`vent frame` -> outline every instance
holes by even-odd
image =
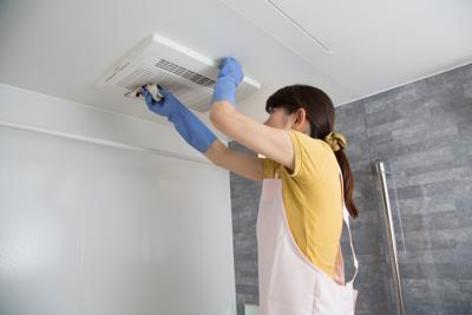
[[[154,83],[170,90],[176,97],[190,108],[202,112],[208,111],[218,71],[217,62],[154,32],[129,51],[117,62],[96,82],[95,87],[102,89],[113,89],[124,95],[146,83]],[[237,91],[237,102],[244,100],[262,87],[259,82],[245,75]]]

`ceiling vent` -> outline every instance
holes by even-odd
[[[118,89],[121,94],[128,95],[138,87],[148,83],[156,83],[171,91],[177,98],[190,108],[203,112],[207,110],[210,104],[218,71],[218,62],[215,61],[157,34],[152,34],[131,50],[121,59],[95,84],[97,88],[111,88]],[[240,102],[248,97],[260,88],[260,83],[246,76],[237,89],[237,101]]]

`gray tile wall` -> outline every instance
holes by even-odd
[[[449,315],[472,314],[472,64],[341,106],[336,109],[336,129],[348,137],[348,155],[355,178],[355,201],[360,211],[360,217],[352,222],[353,235],[361,269],[355,284],[360,291],[356,314],[395,314],[389,261],[386,254],[385,235],[380,192],[373,164],[380,159],[386,163],[388,174],[388,182],[395,225],[403,288],[407,314]],[[258,303],[257,288],[256,218],[260,192],[260,183],[249,181],[231,173],[231,195],[232,199],[238,314],[243,314],[242,303]],[[343,248],[346,258],[348,276],[353,273],[345,230],[343,236]],[[231,142],[230,147],[235,150],[248,151],[236,142]]]
[[[390,192],[395,224],[403,288],[407,314],[444,314],[449,315],[472,314],[472,86],[472,65],[468,65],[367,98],[350,105],[363,107],[369,152],[372,161],[381,160],[388,164]],[[343,115],[344,106],[339,109],[338,124],[343,130],[350,130],[344,123],[350,119],[348,114]]]
[[[345,135],[348,140],[347,154],[354,177],[354,199],[359,211],[359,217],[351,220],[351,224],[356,254],[359,260],[359,274],[354,285],[359,291],[355,314],[394,314],[392,300],[388,286],[387,277],[388,266],[385,261],[384,228],[379,209],[381,204],[380,191],[377,184],[370,152],[368,133],[365,121],[365,110],[360,101],[336,108],[336,114],[335,129]],[[347,238],[344,232],[342,240],[343,250],[346,257],[347,270],[352,270],[351,256],[346,243]]]
[[[235,263],[236,291],[237,311],[237,315],[244,315],[244,310],[243,306],[245,303],[252,304],[258,304],[258,278],[256,228],[257,214],[261,191],[261,183],[248,180],[231,172],[230,179],[232,214],[234,255]],[[235,141],[230,141],[229,146],[231,149],[249,154],[256,155]]]

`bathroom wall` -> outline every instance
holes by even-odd
[[[261,182],[248,180],[230,171],[231,202],[232,212],[233,236],[234,258],[236,282],[236,292],[237,314],[244,315],[244,304],[258,304],[258,285],[257,248],[256,233],[257,211],[259,203],[261,190]],[[255,154],[235,141],[231,141],[229,144],[230,149],[253,155]]]
[[[0,314],[175,314],[228,315],[236,313],[229,178],[228,172],[205,161],[178,136],[172,127],[95,108],[61,99],[0,84]],[[202,185],[202,180],[213,185]]]
[[[348,137],[347,153],[355,177],[355,188],[354,199],[360,211],[359,218],[351,221],[356,252],[360,262],[360,272],[354,285],[360,290],[356,314],[395,314],[395,308],[389,261],[386,254],[385,235],[381,198],[374,163],[379,160],[385,162],[396,233],[406,310],[409,315],[432,314],[455,315],[472,313],[472,101],[472,65],[467,65],[347,104],[336,108],[336,129]],[[239,314],[243,314],[243,303],[257,303],[257,264],[255,222],[260,191],[260,185],[231,174],[231,194],[232,198],[237,298]],[[345,233],[343,233],[343,248],[346,258],[348,278],[352,271],[352,264],[348,252]],[[239,144],[232,142],[231,147],[237,150],[245,150]]]
[[[472,308],[472,250],[472,127],[472,64],[449,71],[341,107],[338,111],[338,128],[351,136],[350,109],[357,107],[364,117],[369,153],[371,162],[381,160],[386,162],[390,174],[388,178],[395,224],[406,310],[408,314],[472,314]],[[360,229],[370,228],[364,225]]]

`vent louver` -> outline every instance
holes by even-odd
[[[155,66],[159,68],[173,73],[182,77],[188,79],[197,84],[208,87],[214,87],[215,81],[211,79],[189,70],[175,64],[166,60],[160,60]]]

